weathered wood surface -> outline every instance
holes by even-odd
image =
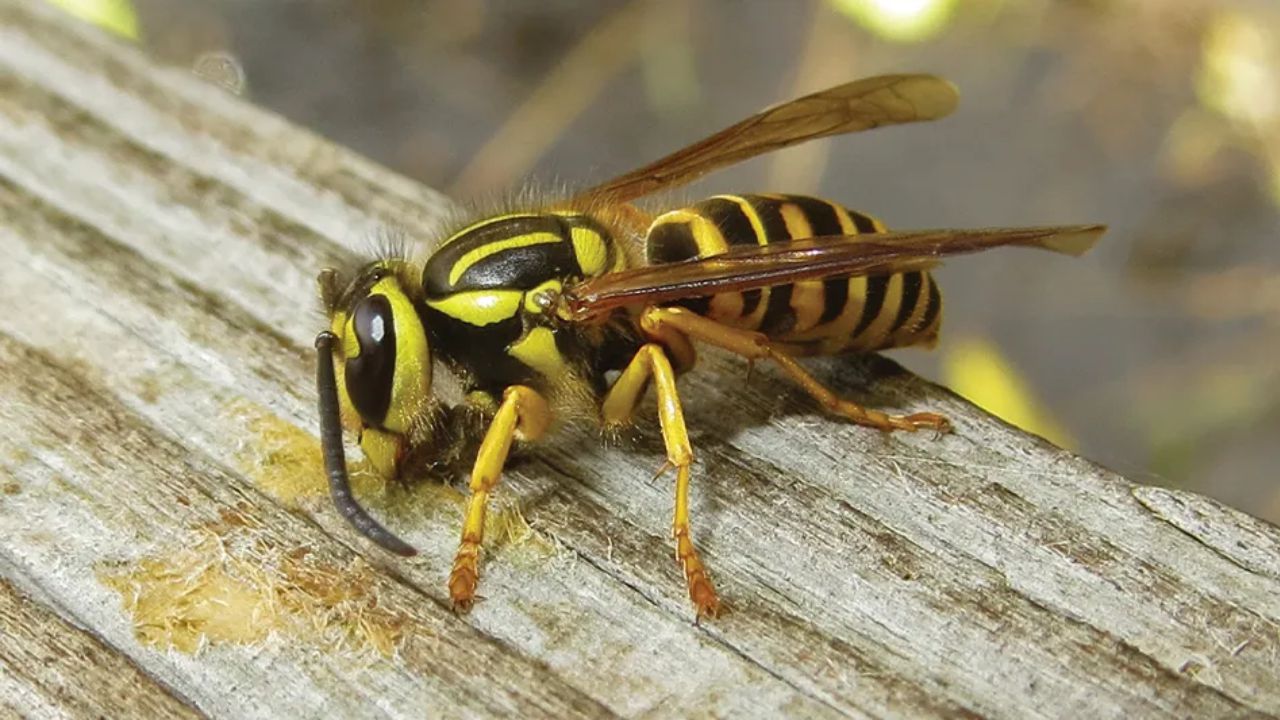
[[[876,362],[828,364],[824,372],[841,390],[885,405],[947,412],[958,424],[953,437],[885,436],[822,419],[802,396],[763,368],[744,389],[740,364],[714,358],[684,381],[696,447],[695,532],[730,612],[695,626],[668,542],[670,483],[650,481],[662,452],[650,415],[635,447],[601,448],[589,429],[569,429],[506,476],[507,536],[491,544],[482,579],[483,602],[467,617],[450,612],[444,585],[461,515],[458,496],[430,484],[387,491],[361,486],[371,508],[425,553],[410,563],[381,554],[340,523],[325,499],[314,432],[311,340],[321,321],[312,302],[315,269],[353,256],[384,223],[426,237],[444,206],[439,197],[175,70],[164,69],[35,3],[0,0],[0,705],[27,717],[207,714],[222,717],[448,716],[505,713],[560,717],[705,715],[1103,717],[1280,715],[1280,530],[1199,496],[1140,486],[991,419],[946,392]]]

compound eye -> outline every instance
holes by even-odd
[[[359,354],[346,360],[345,369],[345,384],[352,403],[366,424],[378,427],[383,425],[391,402],[396,364],[396,348],[395,327],[391,303],[385,295],[375,294],[364,297],[357,303],[352,316],[351,324],[359,349]]]

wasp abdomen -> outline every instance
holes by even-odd
[[[863,277],[837,277],[684,300],[676,303],[729,326],[760,331],[797,354],[829,354],[870,351],[934,342],[940,322],[941,298],[935,282],[925,271]],[[735,245],[762,245],[812,237],[838,235],[852,236],[886,231],[884,225],[875,218],[818,198],[794,195],[721,195],[657,217],[647,235],[648,262],[658,264],[718,255]]]

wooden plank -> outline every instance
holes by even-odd
[[[200,716],[154,680],[146,675],[126,656],[107,646],[97,637],[67,622],[49,608],[18,592],[10,582],[0,580],[0,703],[30,717],[82,716],[191,718]]]
[[[358,477],[371,509],[425,553],[407,563],[369,548],[328,508],[315,438],[311,337],[322,324],[311,297],[317,268],[358,258],[381,227],[395,226],[417,242],[431,237],[449,205],[436,195],[177,71],[163,68],[38,4],[0,0],[0,302],[0,574],[11,588],[49,601],[40,610],[49,638],[9,634],[30,657],[45,645],[97,642],[104,656],[141,672],[115,675],[138,699],[172,691],[171,707],[224,717],[520,714],[562,717],[622,715],[988,716],[1280,715],[1280,530],[1202,497],[1142,487],[1002,424],[946,392],[876,360],[818,363],[819,371],[842,392],[886,406],[944,411],[958,424],[954,437],[884,436],[827,420],[767,367],[744,388],[741,365],[715,355],[681,383],[697,450],[694,530],[730,612],[695,626],[669,546],[670,486],[650,480],[662,454],[650,413],[631,444],[602,448],[591,427],[567,427],[509,471],[501,491],[505,509],[484,567],[483,600],[469,616],[451,613],[444,587],[461,513],[459,493],[431,482],[388,489]],[[4,703],[22,714],[73,713],[94,699],[110,715],[113,683],[88,674],[73,703],[0,683]]]

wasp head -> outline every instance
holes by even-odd
[[[330,328],[317,336],[321,437],[331,492],[340,511],[356,528],[382,546],[402,554],[412,554],[413,549],[389,533],[358,506],[350,490],[342,444],[342,419],[344,415],[358,427],[361,448],[373,468],[386,478],[396,477],[416,435],[421,434],[431,422],[434,404],[431,394],[432,362],[428,340],[419,310],[421,293],[408,262],[401,260],[380,260],[362,267],[345,286],[334,270],[323,271],[318,278],[321,298],[330,319]]]

